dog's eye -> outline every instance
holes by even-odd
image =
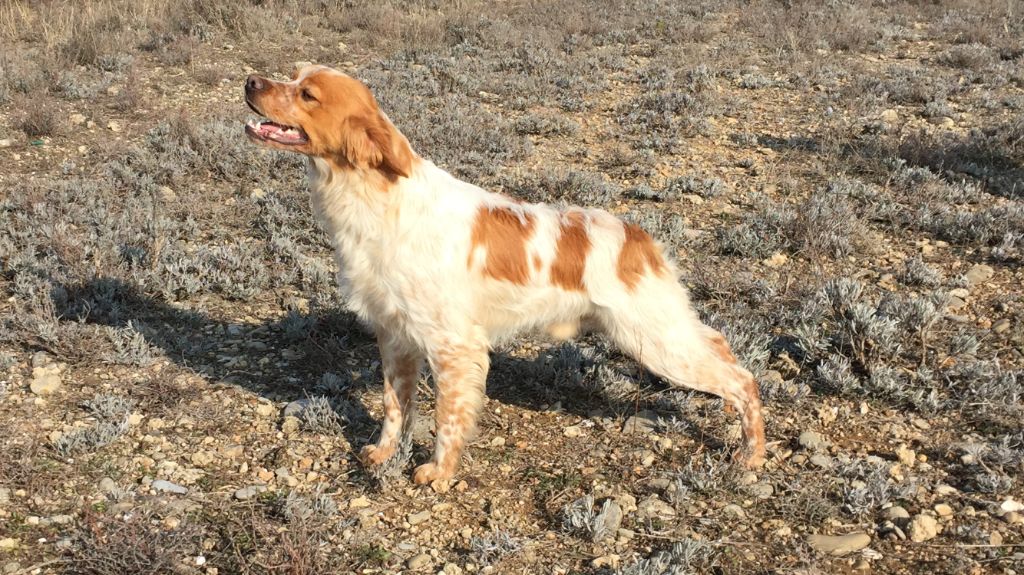
[[[300,93],[302,99],[308,102],[316,102],[317,100],[307,88],[303,88]]]

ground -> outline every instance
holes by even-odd
[[[1012,573],[1024,571],[1024,396],[1024,14],[1014,1],[748,1],[589,3],[576,0],[537,2],[94,1],[36,2],[1,1],[0,12],[0,573],[579,573]],[[376,345],[345,310],[334,286],[330,247],[311,217],[300,158],[256,148],[243,137],[245,75],[287,75],[298,62],[328,63],[366,81],[416,150],[464,179],[528,200],[600,206],[639,224],[662,241],[705,320],[723,330],[742,362],[758,376],[765,403],[770,458],[764,469],[747,473],[727,457],[740,444],[738,422],[717,399],[667,387],[593,336],[561,345],[528,336],[494,352],[481,428],[451,486],[414,487],[408,476],[431,450],[431,381],[423,379],[420,422],[402,454],[371,474],[354,457],[380,426],[382,385]]]

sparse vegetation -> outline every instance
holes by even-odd
[[[1024,400],[1024,220],[1023,19],[1013,2],[718,2],[699,4],[644,0],[595,8],[582,0],[542,3],[257,1],[140,3],[74,0],[55,3],[0,2],[0,465],[0,568],[17,573],[186,573],[515,572],[646,575],[698,572],[747,573],[861,569],[894,573],[925,564],[952,573],[1015,570],[1018,526],[998,505],[1022,492]],[[419,385],[423,408],[386,464],[366,471],[354,457],[379,427],[381,370],[373,339],[341,306],[332,251],[309,210],[301,157],[255,148],[242,136],[241,80],[249,73],[290,74],[296,60],[318,60],[364,79],[418,151],[465,180],[530,201],[604,207],[660,239],[706,321],[724,333],[732,351],[759,381],[771,445],[767,467],[753,477],[728,461],[739,440],[736,418],[714,397],[669,388],[593,335],[557,345],[531,336],[492,353],[487,409],[462,471],[448,492],[412,491],[407,479],[432,442],[430,378]],[[840,559],[810,548],[806,534],[869,533],[870,549]],[[909,540],[909,518],[934,514],[942,530],[926,545]]]

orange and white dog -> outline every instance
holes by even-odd
[[[335,247],[341,288],[351,311],[376,332],[383,366],[385,416],[378,443],[364,447],[359,455],[366,465],[379,465],[393,455],[415,412],[417,384],[424,360],[432,370],[436,387],[436,443],[432,459],[415,470],[414,481],[419,484],[452,478],[482,405],[491,345],[530,329],[543,329],[560,339],[574,336],[581,324],[605,332],[620,348],[669,383],[718,395],[739,412],[746,444],[738,453],[752,468],[764,463],[765,443],[758,387],[750,372],[738,365],[723,335],[700,322],[673,267],[648,233],[599,209],[572,208],[562,211],[543,204],[525,204],[459,180],[414,152],[409,143],[379,108],[369,89],[359,81],[325,66],[308,66],[286,83],[250,75],[245,84],[245,102],[266,120],[245,125],[248,137],[264,146],[307,154],[312,206]]]

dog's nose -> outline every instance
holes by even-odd
[[[249,75],[246,81],[245,87],[247,92],[254,92],[262,90],[266,84],[265,80],[255,75]]]

